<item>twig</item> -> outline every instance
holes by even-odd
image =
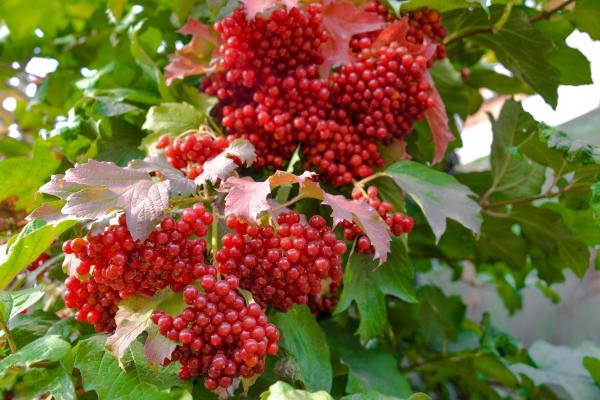
[[[371,175],[355,183],[354,184],[355,187],[361,188],[367,183],[373,180],[377,179],[381,177],[390,177],[390,175],[386,172],[378,172],[376,173]]]
[[[568,6],[573,3],[575,3],[575,0],[568,0],[563,3],[559,5],[552,9],[548,10],[545,12],[538,14],[530,19],[530,22],[536,22],[541,20],[548,19],[554,14],[562,10]]]

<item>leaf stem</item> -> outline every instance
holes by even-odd
[[[365,184],[373,180],[377,179],[381,177],[390,177],[390,175],[386,172],[378,172],[376,173],[371,175],[359,181],[354,183],[354,186],[358,188],[362,188]]]
[[[289,206],[302,199],[306,197],[304,195],[299,194],[285,202],[280,204],[275,207],[272,208],[269,212],[271,213],[278,210],[289,207]]]
[[[501,16],[499,20],[494,24],[494,28],[496,32],[501,30],[507,21],[510,16],[513,7],[515,3],[515,0],[509,0],[505,7]]]
[[[3,322],[0,322],[0,329],[4,331],[4,332],[12,354],[18,351],[18,349],[15,342],[11,332],[7,325]]]
[[[548,19],[554,14],[562,10],[568,6],[573,3],[575,3],[575,0],[568,0],[563,3],[545,12],[538,14],[530,19],[530,22],[536,22],[541,20]]]

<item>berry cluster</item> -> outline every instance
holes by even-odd
[[[75,271],[80,275],[92,274],[87,282],[97,286],[100,294],[107,290],[118,299],[126,299],[132,295],[151,296],[159,290],[168,286],[177,291],[181,290],[195,279],[200,277],[203,272],[204,255],[207,245],[203,237],[208,232],[208,225],[212,223],[212,215],[208,213],[202,204],[197,204],[192,208],[186,209],[178,220],[168,217],[163,219],[159,228],[155,229],[144,242],[135,242],[126,226],[124,214],[119,219],[119,224],[110,226],[100,234],[66,241],[63,245],[64,254],[73,254],[79,261]],[[81,310],[86,301],[84,297],[80,302],[72,301],[73,307]],[[88,290],[90,294],[95,292]]]
[[[298,212],[288,212],[277,216],[277,227],[248,225],[231,216],[227,220],[227,226],[237,233],[224,235],[222,239],[222,247],[215,256],[220,273],[239,278],[241,287],[250,291],[258,303],[262,305],[270,304],[286,312],[293,304],[307,304],[312,296],[320,295],[323,283],[332,282],[339,285],[342,278],[341,256],[346,250],[346,244],[337,238],[327,225],[324,218],[317,215],[310,218],[309,224],[302,224]]]
[[[191,285],[186,287],[183,292],[184,301],[188,305],[179,316],[172,317],[160,311],[155,311],[152,315],[152,320],[158,327],[160,333],[170,339],[180,343],[173,352],[170,360],[165,360],[166,364],[176,360],[181,364],[180,375],[181,379],[190,379],[201,375],[206,376],[203,383],[207,389],[214,390],[219,387],[226,388],[232,384],[234,378],[242,376],[247,378],[264,371],[264,359],[266,355],[276,355],[278,348],[279,330],[273,325],[267,322],[267,318],[260,306],[255,303],[246,305],[242,297],[236,292],[239,282],[236,277],[230,276],[223,280],[216,280],[216,269],[211,266],[203,266],[204,273],[199,282],[204,292]]]
[[[113,332],[116,326],[114,318],[117,311],[120,298],[119,293],[108,286],[97,282],[91,278],[81,280],[74,276],[66,278],[65,284],[66,290],[64,294],[64,299],[66,307],[77,309],[75,316],[76,321],[86,322],[94,325],[94,329],[98,332]]]
[[[203,79],[202,89],[220,100],[213,114],[221,123],[230,138],[244,137],[255,146],[258,158],[255,166],[281,168],[301,142],[306,169],[316,169],[325,180],[335,185],[342,185],[371,174],[384,164],[377,145],[403,137],[411,130],[414,122],[424,117],[424,112],[434,105],[429,93],[431,89],[426,71],[431,66],[436,48],[439,57],[443,56],[443,45],[429,45],[446,34],[436,12],[425,10],[410,14],[407,36],[377,49],[373,48],[373,40],[379,32],[356,35],[350,45],[357,55],[355,62],[345,65],[329,77],[318,77],[319,65],[323,63],[322,46],[329,39],[322,23],[322,5],[313,3],[304,10],[297,8],[276,10],[269,16],[258,16],[249,22],[242,7],[214,25],[221,38],[217,72]],[[383,6],[374,3],[367,6],[367,10],[381,14],[383,19],[390,22],[394,19]]]
[[[161,137],[156,146],[159,149],[164,149],[164,153],[167,161],[173,167],[182,171],[188,178],[193,179],[202,174],[204,162],[208,161],[224,151],[228,147],[229,143],[227,139],[223,138],[214,138],[207,135],[189,135],[184,138],[178,138],[172,141],[168,136]]]
[[[361,190],[355,188],[352,193],[352,197],[354,201],[367,203],[376,210],[395,236],[410,233],[414,226],[414,219],[399,212],[393,212],[393,208],[391,203],[385,201],[381,201],[378,197],[378,189],[374,186],[369,186],[365,195]],[[357,245],[357,250],[363,253],[372,254],[374,249],[368,237],[364,235],[361,228],[356,224],[350,221],[342,221],[340,225],[344,228],[343,234],[345,239],[350,240],[355,240],[358,236]]]

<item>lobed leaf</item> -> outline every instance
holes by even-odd
[[[25,310],[34,304],[44,296],[44,292],[42,290],[35,288],[30,288],[17,291],[8,291],[0,292],[0,322],[5,324]]]
[[[247,166],[251,166],[256,160],[256,152],[254,146],[246,140],[242,139],[236,139],[221,153],[212,159],[206,161],[203,165],[203,172],[194,181],[200,185],[207,181],[215,183],[219,180],[223,181],[230,177],[238,166],[236,159]]]
[[[333,397],[325,391],[320,391],[312,393],[307,391],[297,389],[286,383],[278,380],[276,383],[270,386],[268,390],[260,395],[260,400],[333,400]]]
[[[0,360],[0,377],[4,376],[9,368],[13,366],[26,367],[41,361],[58,361],[63,359],[68,353],[71,347],[68,342],[55,335],[50,335],[38,339],[28,344],[17,351]]]

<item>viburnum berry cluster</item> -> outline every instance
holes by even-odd
[[[204,273],[200,281],[203,292],[191,285],[186,287],[183,292],[184,301],[188,305],[181,314],[173,317],[160,311],[155,311],[151,318],[158,327],[160,333],[170,339],[179,343],[173,352],[170,359],[165,360],[165,365],[177,360],[181,365],[179,376],[183,379],[190,379],[201,375],[206,376],[203,383],[207,389],[227,388],[232,385],[234,378],[241,376],[247,378],[263,372],[265,366],[264,359],[266,355],[275,355],[278,350],[279,331],[274,325],[269,323],[263,310],[256,302],[246,305],[243,298],[237,292],[239,281],[234,275],[222,280],[216,280],[216,269],[212,266],[203,266]]]
[[[249,20],[243,6],[215,24],[215,30],[220,36],[221,44],[218,50],[216,72],[203,78],[202,91],[219,99],[212,115],[221,123],[229,139],[247,138],[257,149],[256,168],[281,168],[301,143],[305,168],[318,171],[323,179],[335,185],[349,184],[353,179],[367,177],[384,164],[377,145],[390,143],[394,138],[402,139],[410,132],[415,121],[422,119],[435,104],[432,82],[427,71],[435,59],[444,57],[445,53],[441,40],[445,34],[438,12],[425,10],[408,14],[400,21],[381,4],[370,2],[364,10],[379,16],[388,28],[356,35],[348,46],[355,54],[355,60],[342,66],[330,76],[319,76],[319,70],[325,61],[323,48],[330,38],[324,23],[323,5],[313,2],[305,8],[277,9],[267,16],[259,15]]]
[[[86,238],[76,238],[63,243],[63,253],[73,255],[79,261],[75,271],[81,276],[91,275],[89,279],[83,280],[80,284],[88,284],[90,290],[77,292],[77,300],[68,291],[64,296],[68,306],[84,312],[77,319],[97,324],[96,315],[85,314],[89,307],[83,307],[87,305],[95,307],[99,299],[92,296],[98,293],[108,292],[117,299],[126,299],[133,295],[152,296],[159,290],[169,286],[175,291],[179,291],[202,275],[205,250],[207,246],[204,237],[208,231],[208,225],[212,223],[213,217],[202,204],[196,204],[192,208],[184,210],[178,220],[168,217],[164,218],[157,229],[153,231],[147,239],[141,242],[134,241],[126,225],[125,215],[120,215],[118,224],[109,226],[102,233],[95,235],[88,234]],[[103,309],[100,315],[110,318],[115,317]],[[108,321],[103,326],[113,326]],[[78,280],[75,276],[68,279]]]
[[[228,147],[229,143],[226,138],[216,138],[203,134],[192,134],[181,138],[177,138],[173,141],[166,135],[160,138],[156,146],[159,149],[163,149],[167,162],[175,168],[180,170],[185,173],[188,178],[193,179],[202,174],[204,162],[208,161],[222,152]]]
[[[65,284],[66,289],[64,295],[65,305],[70,308],[76,309],[75,320],[92,324],[97,332],[112,332],[117,327],[114,318],[118,309],[118,305],[121,299],[118,292],[107,285],[96,282],[93,278],[86,278],[80,279],[74,276],[71,276],[66,279]]]
[[[396,236],[410,233],[414,226],[414,221],[412,217],[407,216],[400,212],[393,212],[393,208],[392,204],[386,201],[381,201],[378,196],[378,189],[374,186],[369,186],[366,192],[356,187],[352,192],[352,197],[354,201],[367,203],[377,211],[379,215],[389,227],[392,233]],[[357,240],[356,245],[356,250],[362,253],[373,254],[374,249],[369,238],[365,235],[360,227],[355,223],[351,221],[342,221],[340,225],[344,228],[343,235],[346,240]]]
[[[308,304],[311,298],[321,295],[323,283],[330,282],[338,286],[344,273],[341,266],[342,256],[346,250],[346,244],[337,238],[322,216],[316,215],[311,217],[308,224],[301,223],[300,213],[288,212],[277,216],[277,227],[248,225],[233,216],[227,219],[227,226],[237,233],[224,235],[222,239],[222,247],[215,256],[219,271],[229,276],[239,277],[241,287],[250,291],[257,302],[262,305],[270,304],[279,309],[285,311],[295,304]]]

